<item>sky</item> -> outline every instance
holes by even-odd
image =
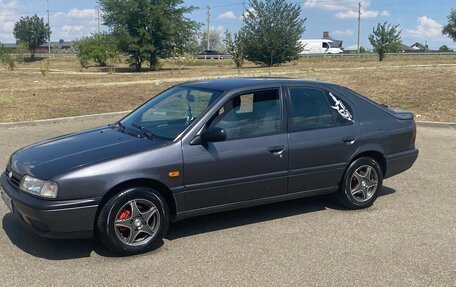
[[[367,39],[373,28],[377,23],[387,21],[394,24],[399,24],[402,31],[402,42],[409,46],[416,42],[427,43],[431,49],[437,49],[444,44],[455,50],[456,44],[450,38],[441,35],[442,25],[447,24],[447,18],[452,8],[456,8],[456,0],[320,0],[287,0],[302,6],[302,18],[307,18],[306,25],[306,30],[302,36],[303,39],[321,39],[323,31],[329,31],[332,37],[344,41],[344,47],[355,47],[357,40],[357,20],[358,2],[362,3],[361,40],[361,46],[370,47]],[[89,35],[98,31],[97,18],[97,0],[80,0],[76,1],[60,0],[49,0],[51,40],[56,41],[63,39],[67,41]],[[211,28],[221,32],[228,30],[232,32],[238,31],[242,24],[243,0],[185,0],[185,5],[199,7],[186,17],[206,25],[207,13],[207,6],[211,5]],[[47,0],[0,0],[0,42],[7,43],[15,42],[13,34],[14,23],[22,16],[30,16],[36,14],[47,21]],[[101,30],[108,30],[102,24]],[[246,9],[248,9],[248,0],[246,0]]]

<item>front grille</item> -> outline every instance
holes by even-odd
[[[18,174],[8,167],[7,166],[6,173],[6,174],[10,183],[17,188],[19,188],[19,187],[22,177]],[[10,178],[9,175],[11,172],[12,174],[12,176]]]

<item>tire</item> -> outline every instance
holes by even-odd
[[[368,157],[361,157],[352,162],[346,171],[339,190],[336,194],[336,197],[342,205],[350,209],[360,209],[372,206],[378,196],[378,194],[382,187],[383,177],[382,171],[378,163],[375,159]],[[371,173],[367,173],[369,169]]]
[[[107,201],[100,211],[97,221],[97,233],[102,243],[116,254],[121,255],[131,255],[138,254],[153,250],[159,247],[163,244],[163,238],[166,234],[169,226],[169,210],[166,202],[159,192],[153,189],[144,187],[133,187],[125,190],[115,195]]]

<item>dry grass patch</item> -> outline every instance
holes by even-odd
[[[410,110],[417,114],[420,120],[456,121],[456,111],[453,105],[456,99],[456,56],[434,56],[404,57],[391,57],[381,64],[374,57],[362,58],[340,58],[336,57],[318,58],[305,58],[276,68],[263,68],[250,63],[238,73],[229,60],[201,60],[179,71],[173,70],[169,63],[165,63],[161,71],[140,73],[124,72],[129,70],[126,64],[118,65],[115,70],[123,73],[100,72],[100,68],[93,67],[86,70],[80,69],[77,59],[50,59],[49,73],[44,77],[40,72],[41,61],[19,65],[16,71],[0,71],[0,122],[19,121],[129,110],[144,102],[160,91],[176,83],[192,80],[216,77],[251,76],[274,76],[315,79],[337,83],[346,86],[392,107]]]

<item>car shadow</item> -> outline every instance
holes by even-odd
[[[332,195],[320,196],[300,199],[254,207],[214,214],[196,217],[173,223],[170,226],[166,239],[171,240],[209,232],[268,221],[308,213],[329,209],[338,210],[346,210],[339,204],[338,204]],[[36,257],[52,260],[66,260],[90,257],[93,252],[103,257],[117,257],[111,252],[96,239],[59,240],[43,238],[30,231],[15,219],[10,212],[3,217],[2,226],[7,236],[14,245],[24,252]],[[378,196],[385,196],[394,193],[394,189],[384,186]]]
[[[349,210],[337,202],[333,194],[320,196],[310,197],[270,204],[207,215],[191,218],[171,224],[166,239],[171,240],[194,235],[241,226],[283,218],[329,209],[336,210]],[[384,186],[380,192],[379,197],[395,193],[394,189]]]
[[[21,224],[10,212],[3,217],[2,226],[7,236],[13,244],[24,252],[36,257],[52,260],[63,260],[90,257],[90,254],[95,250],[100,250],[98,253],[104,254],[106,256],[110,256],[109,251],[104,248],[97,240],[93,239],[61,240],[45,238],[37,235]]]

